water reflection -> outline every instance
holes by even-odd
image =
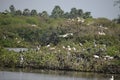
[[[0,71],[0,80],[109,80],[113,74],[107,74],[93,73],[79,72],[70,72],[66,71],[68,72],[58,71],[44,71],[35,73],[31,72],[27,73],[29,72],[21,72],[23,71],[16,72],[2,71]],[[119,80],[120,79],[119,75],[120,76],[119,74],[115,75],[114,73],[115,80]]]

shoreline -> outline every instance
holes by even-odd
[[[13,67],[15,68],[7,67],[0,67],[0,71],[16,71],[29,72],[35,72],[33,71],[37,72],[41,72],[52,71],[56,71],[69,72],[69,71],[72,72],[83,72],[87,73],[85,72],[90,73],[96,73],[109,74],[120,74],[119,70],[118,72],[113,72],[116,70],[110,69],[112,70],[109,69],[105,71],[91,71],[93,70],[89,71],[82,70],[68,69],[58,69],[48,68],[50,69],[46,68],[38,68],[28,67],[22,68],[24,67]],[[116,69],[120,69],[120,68],[116,68]],[[119,65],[119,67],[120,67],[120,66]],[[107,68],[107,67],[106,66],[106,68]],[[108,72],[108,70],[109,70],[109,71]]]
[[[105,73],[120,74],[120,70],[119,59],[105,60],[103,59],[104,55],[103,55],[98,58],[97,59],[93,57],[93,54],[77,52],[68,51],[70,52],[64,50],[60,52],[55,52],[58,50],[52,51],[48,50],[48,48],[43,48],[42,50],[36,51],[32,50],[20,53],[18,53],[10,51],[3,50],[4,53],[0,56],[1,57],[0,66],[2,68],[6,67],[7,68],[14,68],[31,69],[35,69],[54,70],[70,71],[85,72],[90,72],[101,73]],[[49,51],[46,51],[47,50]]]

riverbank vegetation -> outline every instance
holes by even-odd
[[[59,6],[55,6],[50,16],[46,11],[39,13],[35,10],[24,9],[23,12],[20,10],[16,10],[14,6],[12,4],[10,7],[10,11],[6,10],[5,12],[1,12],[0,15],[0,66],[3,67],[18,67],[27,68],[48,69],[66,70],[85,71],[101,72],[116,73],[120,73],[120,32],[120,27],[119,20],[110,20],[106,18],[93,18],[90,12],[85,12],[81,9],[72,8],[70,12],[64,12]],[[5,49],[7,47],[14,48],[18,47],[22,47],[29,48],[29,50],[25,52],[22,52],[18,53],[13,51],[9,51]]]

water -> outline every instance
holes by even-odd
[[[94,73],[80,72],[70,72],[56,71],[50,71],[36,72],[24,72],[20,71],[18,72],[4,71],[0,71],[0,80],[110,80],[110,79],[112,75],[114,76],[114,80],[120,80],[120,74],[114,75],[116,74],[108,74]]]
[[[21,52],[22,51],[28,51],[28,48],[4,48],[7,49],[9,51]]]

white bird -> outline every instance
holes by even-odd
[[[45,47],[50,47],[50,44],[49,44]]]
[[[23,57],[23,55],[20,55],[20,63],[22,64],[24,60]]]
[[[110,77],[110,80],[114,80],[114,79],[113,75],[111,79]]]
[[[71,49],[72,48],[68,47],[68,50],[71,51]]]
[[[63,46],[63,49],[65,49],[65,46]]]
[[[107,35],[103,32],[98,32],[99,35]]]
[[[81,43],[78,44],[81,46],[83,46],[83,44]]]
[[[76,51],[76,49],[77,48],[73,47],[73,50]]]
[[[94,58],[99,59],[99,56],[97,55],[93,55]]]
[[[64,38],[69,36],[73,36],[73,33],[67,33],[63,35],[59,35],[59,37],[63,37]]]

